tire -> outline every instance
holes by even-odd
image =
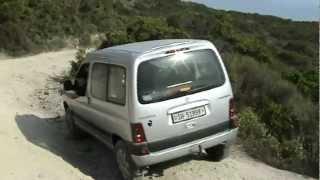
[[[230,145],[226,145],[220,144],[222,145],[219,145],[206,149],[206,151],[208,155],[208,159],[214,161],[220,161],[228,157],[230,153]]]
[[[65,120],[68,131],[68,136],[69,136],[73,139],[83,139],[81,138],[85,137],[85,132],[76,125],[73,118],[73,112],[69,109],[71,108],[67,108],[66,111],[65,116]]]
[[[136,166],[132,160],[127,148],[127,147],[123,141],[119,140],[116,144],[115,149],[115,155],[117,164],[121,175],[124,180],[142,180],[143,178],[139,170]]]

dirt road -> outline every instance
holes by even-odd
[[[88,138],[82,141],[76,141],[69,139],[66,135],[66,129],[62,118],[63,113],[57,87],[59,86],[50,80],[50,77],[60,73],[69,68],[69,61],[73,59],[76,50],[65,50],[58,52],[46,53],[34,56],[14,59],[0,59],[0,177],[1,180],[31,180],[35,179],[56,180],[119,179],[119,175],[117,170],[112,152],[96,140],[92,138]],[[187,180],[200,179],[206,180],[209,179],[244,179],[249,180],[264,179],[286,179],[290,180],[311,179],[291,172],[276,169],[249,157],[242,151],[240,147],[236,146],[233,148],[231,157],[221,162],[211,162],[199,159],[185,158],[154,166],[152,171],[158,174],[164,173],[159,177],[153,179]]]

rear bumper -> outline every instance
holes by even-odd
[[[235,129],[228,130],[211,136],[210,136],[197,140],[187,143],[174,147],[155,152],[153,152],[147,155],[141,156],[131,155],[133,160],[138,167],[142,167],[151,165],[170,160],[184,156],[190,154],[198,153],[200,144],[202,148],[209,148],[219,144],[229,144],[233,142],[236,138],[238,130],[238,128]]]

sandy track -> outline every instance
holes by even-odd
[[[112,152],[96,140],[92,138],[88,138],[82,141],[76,141],[69,139],[66,135],[66,129],[63,122],[63,113],[59,95],[57,89],[58,85],[52,82],[49,77],[61,73],[69,67],[69,61],[73,59],[76,50],[65,50],[63,51],[39,54],[39,55],[22,58],[0,60],[0,144],[0,179],[5,180],[10,179],[24,180],[43,179],[50,180],[97,179],[119,179],[119,175],[114,160]],[[162,175],[154,179],[184,180],[203,179],[253,179],[289,179],[311,179],[294,173],[277,169],[255,160],[249,157],[236,146],[234,146],[231,157],[221,162],[211,162],[195,158],[188,157],[161,164],[153,167],[153,172]]]

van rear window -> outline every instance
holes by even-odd
[[[225,82],[225,77],[220,64],[215,53],[212,50],[207,49],[203,50],[199,50],[187,52],[185,53],[181,52],[168,56],[150,60],[140,64],[138,68],[138,96],[140,103],[144,104],[162,101],[210,89],[220,86]]]

